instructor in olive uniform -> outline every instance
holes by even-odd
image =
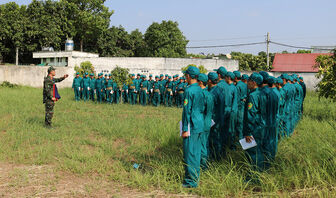
[[[45,112],[46,110],[45,117],[45,127],[50,128],[51,128],[53,113],[53,111],[56,99],[54,95],[54,91],[55,87],[54,84],[62,81],[69,76],[67,74],[60,78],[54,78],[55,74],[56,76],[55,69],[55,68],[51,66],[51,67],[48,68],[48,73],[47,77],[44,78],[43,95],[43,102],[45,105]]]

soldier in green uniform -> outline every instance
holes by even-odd
[[[173,82],[172,80],[173,85],[172,90],[173,92],[173,96],[172,101],[173,105],[177,105],[177,87],[179,82],[178,79],[178,75],[174,75],[173,78]]]
[[[82,80],[81,84],[83,99],[85,101],[89,100],[89,91],[90,77],[89,79],[88,74],[89,73],[85,72],[84,77]]]
[[[265,139],[265,127],[266,123],[262,115],[263,108],[266,108],[265,104],[261,103],[260,98],[262,94],[259,90],[259,86],[261,86],[263,82],[263,77],[258,73],[253,73],[249,78],[248,83],[248,87],[251,91],[249,95],[247,100],[244,119],[244,123],[243,134],[247,142],[251,142],[254,139],[258,145],[246,150],[248,159],[255,170],[263,171],[265,166],[265,151],[263,146]]]
[[[136,83],[137,79],[136,81],[135,76],[133,73],[131,76],[132,80],[130,85],[129,86],[129,96],[130,104],[132,105],[136,104],[137,95],[136,88]]]
[[[94,103],[95,99],[95,94],[96,86],[95,88],[96,84],[96,78],[95,80],[94,75],[92,72],[90,75],[89,90],[90,98]]]
[[[185,97],[183,110],[182,117],[182,127],[183,149],[184,166],[185,170],[185,174],[183,182],[183,187],[188,188],[194,188],[198,186],[200,174],[201,147],[201,135],[204,131],[204,95],[202,89],[198,85],[197,81],[197,77],[200,73],[199,68],[191,66],[184,72],[186,77],[186,78],[189,85],[185,92]]]
[[[124,83],[121,91],[122,93],[123,104],[124,103],[128,103],[129,99],[128,101],[128,85],[125,83]]]
[[[79,72],[77,72],[72,84],[72,87],[74,91],[75,96],[75,100],[78,101],[80,100],[81,84],[82,79],[81,78],[79,75]]]
[[[170,77],[169,75],[168,80],[166,84],[165,93],[165,101],[166,99],[165,105],[170,107],[172,106],[173,90],[173,82],[171,80],[171,75]]]
[[[159,76],[155,76],[155,82],[153,84],[153,97],[152,101],[153,105],[157,107],[158,106],[160,105],[160,98],[161,92],[160,94],[161,86],[162,86],[159,80]]]
[[[111,74],[107,75],[109,76],[106,83],[105,88],[106,92],[105,93],[106,97],[106,101],[111,104],[113,103],[113,81],[112,76]]]
[[[143,80],[140,85],[141,89],[140,96],[140,104],[144,106],[148,105],[147,104],[147,99],[148,101],[147,97],[149,88],[149,83],[146,79],[146,75],[143,75]]]
[[[184,93],[186,86],[184,82],[183,77],[180,78],[180,83],[178,84],[176,89],[177,93],[176,104],[177,102],[177,107],[182,108],[183,108],[184,94]]]
[[[54,89],[54,85],[55,83],[63,81],[64,79],[68,77],[68,75],[67,74],[60,78],[54,78],[55,74],[56,76],[55,69],[55,68],[51,66],[51,67],[48,68],[48,73],[47,77],[44,78],[43,93],[43,102],[45,105],[45,127],[50,128],[51,128],[53,115],[54,113],[53,108],[54,110],[55,101],[57,100],[53,93],[55,88]]]
[[[105,76],[102,72],[102,101],[105,102],[107,101],[107,97],[108,97],[106,94],[106,87],[108,78],[106,73]]]
[[[103,99],[103,91],[104,83],[103,78],[102,80],[103,74],[101,73],[99,74],[98,75],[98,79],[96,79],[96,86],[95,84],[96,89],[97,101],[98,103],[102,103]]]
[[[208,90],[206,86],[207,86],[208,80],[208,76],[204,74],[199,74],[198,77],[198,83],[201,88],[202,88],[204,96],[204,131],[201,135],[201,160],[200,165],[203,171],[204,170],[208,169],[209,146],[209,137],[210,131],[212,124],[212,120],[214,109],[214,100],[213,96]]]
[[[161,85],[160,88],[160,100],[161,104],[164,104],[165,96],[164,92],[165,86],[164,88],[165,84],[164,75],[162,74],[160,74],[160,79],[159,81]]]
[[[230,92],[228,93],[229,97],[228,99],[229,101],[228,105],[231,110],[229,117],[229,123],[228,128],[229,126],[227,137],[229,138],[226,138],[226,146],[230,147],[229,148],[234,150],[235,148],[235,143],[239,142],[238,141],[238,137],[236,137],[236,130],[235,126],[236,122],[238,109],[237,92],[236,86],[234,84],[235,75],[231,72],[227,72],[225,79],[230,88],[229,90]]]
[[[236,131],[236,135],[237,135],[239,140],[243,138],[242,129],[243,131],[243,123],[244,109],[247,96],[247,84],[241,81],[241,73],[238,71],[234,71],[236,72],[232,72],[235,74],[235,78],[237,91],[237,95],[238,109],[237,114]]]
[[[214,103],[214,109],[212,119],[214,121],[214,125],[211,127],[209,137],[209,157],[213,160],[217,160],[221,159],[223,151],[223,143],[221,125],[221,120],[224,102],[223,93],[222,89],[218,86],[217,87],[218,81],[218,74],[214,72],[209,72],[208,77],[208,90],[213,97]]]
[[[141,89],[140,84],[142,80],[141,81],[141,76],[138,72],[137,77],[134,82],[135,84],[136,90],[135,94],[136,92],[136,97],[135,104],[140,103],[140,91]]]
[[[153,96],[153,85],[155,81],[153,79],[153,75],[151,74],[150,73],[149,78],[148,82],[149,84],[148,97],[147,95],[148,100],[148,104],[151,104]]]
[[[113,81],[113,97],[114,103],[119,104],[120,100],[120,90],[118,85],[116,81]]]

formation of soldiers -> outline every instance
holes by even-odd
[[[291,136],[302,115],[303,109],[303,103],[306,93],[306,87],[302,78],[293,73],[293,75],[283,74],[276,78],[263,71],[258,73],[254,73],[249,76],[245,74],[241,75],[240,71],[228,72],[223,66],[214,71],[207,74],[200,74],[199,68],[193,67],[189,67],[185,74],[188,85],[184,94],[184,104],[182,116],[182,128],[183,148],[185,168],[185,175],[183,187],[190,188],[197,187],[200,176],[200,169],[205,170],[207,169],[209,161],[223,159],[229,150],[236,150],[239,140],[245,138],[246,142],[256,141],[257,146],[251,148],[246,150],[247,157],[255,171],[262,171],[268,169],[274,160],[276,155],[279,138]],[[247,181],[255,180],[253,174],[247,178]]]
[[[154,106],[164,105],[169,107],[174,106],[182,108],[184,99],[184,91],[187,86],[184,76],[179,78],[179,74],[172,77],[168,75],[163,75],[157,76],[153,79],[153,75],[149,75],[148,81],[146,75],[137,74],[136,78],[134,74],[130,74],[131,81],[127,85],[125,82],[121,88],[119,88],[117,83],[113,79],[111,74],[105,76],[101,73],[99,73],[97,79],[92,72],[89,76],[86,72],[83,77],[77,72],[72,85],[76,101],[82,100],[86,101],[91,100],[100,103],[104,102],[112,104],[119,104],[121,100],[123,103],[147,105],[151,104]]]

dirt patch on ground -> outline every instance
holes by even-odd
[[[182,195],[166,194],[162,191],[142,192],[123,186],[115,182],[107,181],[99,176],[84,176],[80,177],[72,174],[58,171],[52,166],[46,165],[41,166],[31,165],[16,165],[0,162],[0,197],[105,197],[180,197],[194,197],[189,195]]]

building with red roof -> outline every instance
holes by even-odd
[[[273,67],[272,72],[274,76],[279,76],[283,73],[288,73],[290,74],[295,73],[304,78],[304,80],[308,89],[315,89],[317,83],[321,80],[316,78],[316,73],[318,72],[318,68],[314,67],[316,63],[316,58],[320,55],[332,55],[328,53],[319,53],[301,54],[295,53],[297,54],[275,54],[275,56],[273,62]]]
[[[318,72],[318,68],[314,68],[316,58],[320,55],[331,55],[327,53],[308,53],[306,54],[275,54],[274,60],[273,63],[273,67],[272,71],[275,72],[281,72],[300,73],[314,73]]]

